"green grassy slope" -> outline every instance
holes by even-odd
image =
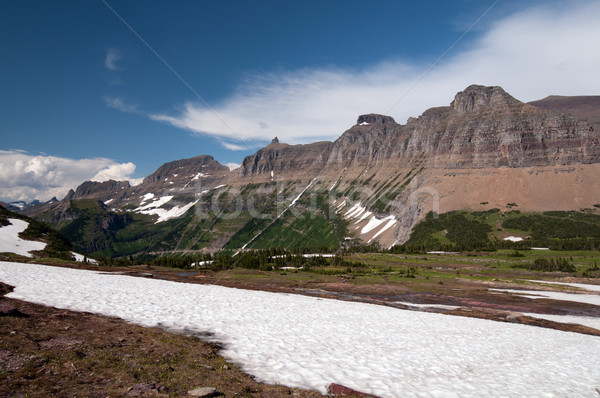
[[[170,250],[175,248],[186,235],[184,232],[190,223],[193,211],[179,218],[155,224],[156,217],[132,212],[116,213],[103,206],[101,202],[92,200],[72,200],[68,209],[64,213],[64,220],[55,224],[59,231],[73,243],[77,250],[95,256],[102,256],[107,257],[127,255],[155,250]],[[197,245],[198,241],[190,246]],[[43,214],[39,218],[47,216]]]
[[[327,194],[318,192],[304,195],[289,209],[278,218],[260,219],[253,218],[235,235],[225,248],[230,249],[240,248],[252,239],[256,237],[246,248],[252,249],[263,249],[273,247],[290,249],[303,248],[332,250],[340,246],[347,234],[346,230],[347,222],[337,215],[330,209]]]

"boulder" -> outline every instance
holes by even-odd
[[[218,395],[220,395],[216,390],[215,388],[211,387],[201,387],[188,391],[188,395],[196,397],[201,397],[205,398],[214,397]]]

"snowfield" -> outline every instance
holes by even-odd
[[[325,393],[327,385],[334,382],[368,393],[386,397],[595,397],[600,386],[600,338],[591,336],[515,324],[429,313],[401,310],[383,306],[294,295],[234,289],[217,286],[180,283],[96,272],[21,263],[0,262],[0,281],[16,287],[9,297],[61,308],[114,316],[145,326],[158,326],[188,333],[211,332],[225,347],[223,354],[261,381],[314,389]]]
[[[33,257],[30,251],[42,250],[46,247],[46,243],[42,242],[25,240],[21,239],[18,235],[27,229],[29,223],[23,220],[11,218],[7,219],[11,224],[6,226],[0,227],[0,252],[9,252],[28,257]]]
[[[488,289],[490,292],[509,293],[522,297],[533,299],[546,299],[568,301],[576,302],[598,306],[600,306],[600,295],[592,294],[582,294],[548,291],[528,290],[506,289]],[[594,286],[592,285],[584,285],[580,284],[580,286]]]

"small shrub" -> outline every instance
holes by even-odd
[[[554,258],[550,259],[544,258],[538,258],[530,265],[529,269],[540,271],[549,272],[557,271],[564,272],[575,272],[576,270],[575,265],[566,258]]]

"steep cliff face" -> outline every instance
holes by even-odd
[[[389,117],[370,115],[360,116],[357,124],[342,135],[334,144],[329,162],[358,163],[377,165],[384,163],[397,166],[404,165],[426,154],[428,167],[449,168],[521,167],[596,163],[600,161],[600,151],[598,137],[588,123],[576,120],[573,116],[559,114],[543,110],[516,100],[499,87],[487,87],[474,85],[458,93],[449,107],[440,107],[427,110],[418,118],[411,118],[406,125],[398,125]]]
[[[438,166],[460,168],[505,167],[522,167],[597,163],[600,159],[600,152],[597,146],[598,138],[587,123],[578,121],[572,116],[553,113],[520,102],[506,93],[499,87],[471,86],[457,94],[445,119],[438,122],[433,132],[435,144],[427,148],[427,153],[436,153]],[[420,136],[427,135],[424,130],[416,127],[415,132]]]
[[[423,158],[427,168],[464,169],[494,167],[525,167],[600,163],[600,149],[598,136],[587,122],[581,121],[570,115],[552,112],[518,101],[501,88],[473,85],[456,95],[450,106],[431,108],[417,118],[411,118],[406,125],[397,124],[391,116],[368,114],[359,116],[356,124],[346,131],[334,142],[321,142],[305,145],[287,145],[274,138],[272,143],[244,159],[237,177],[270,177],[271,172],[278,176],[307,175],[325,175],[330,170],[366,167],[405,167]]]
[[[356,125],[352,127],[336,140],[332,148],[328,164],[332,166],[336,164],[346,167],[357,166],[361,164],[376,164],[393,159],[399,151],[403,151],[402,142],[408,139],[405,126],[397,124],[394,119],[388,116],[370,114],[359,116]]]
[[[325,165],[332,147],[332,143],[327,141],[314,143],[305,145],[291,145],[280,143],[276,137],[269,145],[259,150],[253,155],[246,157],[243,161],[238,173],[238,176],[242,178],[249,177],[255,177],[267,179],[284,176],[288,178],[313,176],[319,173]]]
[[[126,197],[127,191],[131,187],[128,181],[118,181],[110,180],[105,182],[97,182],[87,181],[83,183],[74,191],[69,192],[65,199],[69,200],[86,199],[93,199],[102,201],[106,201],[111,199],[118,200]]]

